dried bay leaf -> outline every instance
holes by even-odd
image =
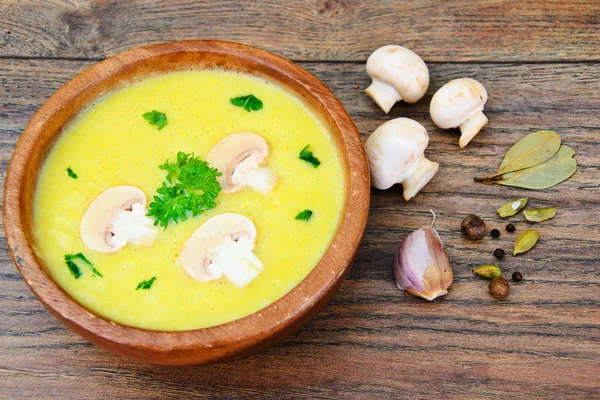
[[[528,229],[519,235],[515,242],[513,252],[513,256],[518,254],[523,253],[533,248],[539,239],[539,235],[536,229]]]
[[[502,175],[501,179],[489,183],[496,183],[507,186],[511,186],[536,190],[549,188],[565,180],[575,173],[577,168],[577,164],[574,158],[575,152],[570,146],[563,145],[555,155],[547,161],[533,167],[509,173]]]
[[[524,210],[523,213],[525,217],[528,221],[535,222],[542,222],[551,219],[555,216],[557,212],[557,208],[553,207],[546,207],[548,208],[543,208]]]
[[[500,217],[503,218],[516,215],[519,211],[523,209],[527,203],[528,199],[527,197],[525,198],[521,198],[510,202],[505,204],[498,209],[497,212]]]
[[[527,135],[512,146],[507,153],[496,175],[500,175],[519,170],[532,167],[548,160],[558,152],[561,144],[561,139],[559,134],[553,131],[542,130]]]

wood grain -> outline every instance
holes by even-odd
[[[600,340],[600,218],[596,211],[600,205],[600,65],[591,63],[511,64],[429,64],[432,81],[426,97],[415,105],[397,104],[387,118],[363,92],[369,82],[362,64],[302,63],[334,91],[350,113],[364,138],[387,119],[404,116],[421,121],[431,134],[428,158],[441,163],[440,171],[417,197],[406,204],[399,188],[373,192],[367,231],[350,275],[331,303],[298,333],[264,353],[232,363],[207,367],[167,368],[131,362],[105,352],[79,338],[54,319],[31,294],[10,261],[4,240],[0,241],[0,378],[0,396],[8,398],[35,398],[57,396],[73,398],[139,397],[158,398],[198,397],[287,398],[484,398],[599,398]],[[0,64],[0,133],[0,163],[3,173],[15,142],[31,115],[58,87],[91,63],[79,61],[10,59]],[[471,177],[495,171],[508,147],[528,132],[538,129],[554,129],[576,150],[579,169],[571,179],[546,191],[528,191],[512,188],[480,185]],[[430,222],[429,208],[438,214],[437,228],[444,241],[456,280],[448,297],[431,305],[395,289],[392,271],[393,254],[399,241],[414,229]],[[517,234],[530,225],[519,216],[509,219],[517,224],[516,235],[502,230],[506,222],[495,217],[495,209],[506,201],[528,194],[532,206],[559,206],[555,219],[536,225],[542,238],[531,252],[499,262],[507,278],[516,269],[525,274],[524,282],[512,284],[508,301],[493,300],[488,294],[487,283],[472,276],[471,268],[495,261],[491,252],[498,247],[509,251]],[[475,78],[485,84],[490,97],[485,111],[491,121],[465,149],[458,149],[458,133],[434,128],[427,112],[432,94],[448,80],[463,76]],[[470,243],[460,235],[460,220],[471,212],[483,217],[490,228],[500,228],[502,237]]]
[[[92,1],[2,0],[0,7],[3,22],[0,28],[0,57],[86,58],[101,59],[134,47],[158,42],[191,39],[217,39],[237,41],[271,50],[291,59],[311,61],[321,60],[350,61],[364,60],[376,48],[385,44],[396,43],[411,47],[427,61],[585,61],[599,60],[598,44],[600,40],[600,1],[531,0],[527,1],[499,0],[470,1],[408,0],[399,1],[323,0],[284,1],[276,0],[242,0],[233,2],[224,0],[100,0]]]

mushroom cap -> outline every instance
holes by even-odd
[[[483,110],[483,106],[487,101],[487,92],[483,85],[477,81],[469,78],[461,78],[450,81],[440,88],[434,95],[430,104],[430,114],[433,121],[437,126],[443,129],[448,129],[457,127],[473,115]]]
[[[217,143],[208,154],[206,159],[210,166],[218,169],[223,174],[217,178],[222,188],[223,192],[229,193],[242,190],[246,183],[236,182],[232,179],[237,167],[247,158],[252,157],[252,165],[264,165],[269,152],[269,147],[265,139],[261,136],[251,132],[239,132],[228,136]]]
[[[379,189],[387,189],[397,183],[401,183],[413,173],[429,142],[428,132],[419,122],[406,118],[398,118],[386,122],[376,129],[366,141],[365,146],[369,162],[373,186]]]
[[[243,215],[232,213],[224,213],[211,218],[198,228],[186,242],[183,247],[179,259],[181,264],[186,272],[193,278],[200,281],[207,281],[218,279],[222,273],[221,271],[211,271],[210,266],[212,262],[211,253],[214,249],[228,239],[235,241],[245,246],[249,250],[253,249],[256,238],[256,229],[252,221]]]
[[[367,61],[366,68],[368,75],[375,80],[381,81],[391,86],[395,89],[405,102],[414,103],[423,97],[429,85],[429,71],[424,61],[416,53],[409,49],[398,45],[386,45],[374,51],[369,57]]]
[[[139,203],[143,209],[146,205],[146,197],[143,191],[133,186],[118,186],[107,189],[94,199],[86,211],[80,225],[80,238],[87,247],[93,250],[103,253],[115,253],[126,245],[127,241],[113,241],[113,234],[111,231],[111,222],[118,211],[130,211],[135,203]]]

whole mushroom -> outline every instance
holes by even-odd
[[[193,278],[200,281],[209,281],[218,279],[223,275],[235,285],[242,288],[248,285],[264,269],[264,265],[252,251],[256,240],[256,228],[252,221],[243,215],[232,213],[224,213],[211,218],[196,230],[184,245],[179,258],[181,264],[185,271]]]
[[[378,104],[383,111],[387,114],[393,105],[402,100],[408,103],[414,103],[423,97],[429,85],[429,71],[423,60],[414,52],[404,47],[396,45],[386,45],[374,51],[368,58],[366,68],[368,74],[372,79],[372,84],[366,89],[366,93]]]
[[[407,201],[414,197],[432,178],[438,170],[439,164],[425,158],[424,153],[429,141],[428,133],[422,125],[415,121],[407,118],[398,118],[386,122],[374,131],[365,143],[366,151],[368,157],[373,187],[385,190],[398,183],[403,184],[403,197]]]
[[[430,114],[433,121],[437,126],[443,129],[447,129],[459,127],[461,131],[461,136],[459,140],[459,147],[464,148],[483,127],[489,121],[482,111],[488,97],[487,92],[483,85],[477,81],[469,78],[459,78],[451,81],[447,83],[438,90],[433,97],[430,104]]]
[[[264,194],[270,192],[278,181],[277,177],[266,164],[269,153],[269,147],[266,141],[262,136],[249,132],[239,132],[225,137],[214,146],[207,156],[207,162],[213,167],[217,168],[222,174],[218,179],[224,193],[236,192],[242,190],[247,186]]]
[[[116,186],[106,190],[96,197],[86,211],[80,225],[80,238],[89,249],[102,253],[115,253],[124,247],[127,243],[148,245],[152,243],[158,233],[158,229],[154,225],[154,220],[146,216],[146,197],[143,191],[133,186]]]

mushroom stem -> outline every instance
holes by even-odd
[[[107,239],[117,247],[123,247],[126,243],[148,245],[152,244],[158,233],[158,228],[154,226],[153,219],[146,216],[146,211],[144,205],[140,203],[134,203],[131,208],[131,211],[125,210],[117,210],[113,218],[110,222],[110,231],[113,236]]]
[[[407,201],[416,195],[432,178],[437,172],[440,164],[429,160],[422,155],[415,169],[413,174],[402,183],[404,188],[403,195],[404,199]]]
[[[479,111],[471,116],[461,124],[460,123],[459,127],[461,131],[461,136],[459,140],[459,145],[462,149],[467,145],[488,122],[488,118],[484,115],[482,111]]]
[[[252,170],[246,177],[246,185],[251,188],[263,194],[271,192],[278,180],[278,177],[272,172],[270,168],[266,167],[259,167]],[[234,175],[235,178],[235,172]]]
[[[264,265],[252,251],[250,246],[246,244],[242,237],[237,241],[227,239],[214,249],[212,257],[213,262],[210,267],[213,270],[221,271],[229,280],[239,288],[243,288],[249,284],[253,279],[257,277],[264,268]]]
[[[395,103],[403,99],[394,88],[390,85],[376,79],[373,79],[371,85],[365,90],[366,94],[370,96],[380,107],[387,114]]]

